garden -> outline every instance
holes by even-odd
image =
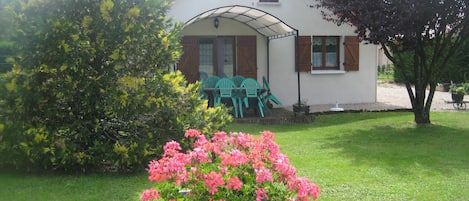
[[[269,125],[268,129],[275,133],[275,142],[279,145],[281,153],[286,154],[291,163],[296,169],[298,176],[306,177],[319,186],[321,193],[317,200],[465,200],[469,190],[469,171],[468,167],[469,127],[467,123],[469,116],[464,112],[433,112],[433,125],[417,126],[412,122],[412,114],[408,112],[379,112],[377,113],[350,113],[323,115],[318,116],[313,124],[281,125]],[[104,200],[139,200],[141,193],[146,189],[156,186],[157,183],[148,181],[148,174],[143,170],[130,174],[100,173],[81,174],[61,173],[26,173],[2,169],[0,176],[0,200]],[[230,123],[224,130],[249,133],[258,137],[266,127],[262,125]]]
[[[0,34],[0,40],[8,40],[6,58],[8,68],[0,74],[0,172],[0,201],[7,200],[143,200],[371,200],[464,200],[469,193],[469,149],[469,117],[466,112],[432,112],[432,123],[420,124],[413,122],[411,112],[373,112],[318,114],[314,116],[314,122],[264,125],[234,123],[226,106],[207,107],[207,101],[199,94],[201,83],[188,83],[180,72],[168,72],[167,66],[173,65],[183,52],[179,42],[182,25],[165,17],[171,5],[171,1],[149,0],[82,0],[0,1],[2,18],[14,32]]]

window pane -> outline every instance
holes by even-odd
[[[313,52],[312,58],[313,62],[311,63],[313,63],[313,67],[321,67],[322,65],[322,53],[318,52],[320,53]]]
[[[312,47],[312,63],[313,67],[321,67],[322,65],[322,56],[323,42],[322,37],[315,37],[313,38]]]
[[[200,74],[209,75],[207,76],[213,75],[213,65],[214,67],[213,58],[213,40],[211,39],[201,39],[199,45],[199,72]]]
[[[337,55],[338,49],[338,42],[337,37],[329,37],[325,39],[326,43],[326,63],[326,67],[334,67],[338,66],[337,63],[337,59],[338,53]]]
[[[233,38],[229,38],[227,36],[224,40],[224,61],[223,68],[224,74],[228,77],[233,77],[234,73],[233,60]]]
[[[326,67],[336,67],[337,65],[337,53],[333,52],[331,53],[327,52],[329,53],[326,53]]]
[[[326,51],[329,52],[336,52],[337,50],[338,45],[337,42],[337,38],[333,37],[335,38],[333,38],[330,37],[326,39]]]

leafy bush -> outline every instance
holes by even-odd
[[[13,51],[14,47],[13,49],[14,44],[11,42],[4,41],[0,41],[0,73],[4,73],[11,70],[12,68],[12,64],[7,62],[8,58],[12,56],[14,54]]]
[[[469,83],[463,83],[459,84],[454,84],[450,85],[449,90],[450,93],[465,94],[469,94]]]
[[[440,71],[434,76],[437,76],[435,80],[440,83],[448,83],[455,82],[460,83],[469,81],[469,57],[467,53],[469,49],[469,42],[466,41],[455,53],[455,56],[451,57],[447,64],[446,68]],[[405,73],[411,78],[415,76],[414,72],[412,70],[412,59],[414,58],[414,54],[412,51],[408,51],[403,53],[396,58],[403,62],[406,66],[404,70],[406,71]],[[396,72],[394,74],[394,81],[398,83],[403,83],[404,79],[400,73]],[[427,48],[426,51],[433,51],[433,48]],[[430,61],[427,61],[427,65],[429,65]]]
[[[117,84],[118,90],[112,94],[105,94],[101,103],[103,107],[101,118],[96,117],[89,119],[76,117],[74,112],[63,108],[61,101],[65,101],[65,98],[50,106],[55,108],[56,115],[51,111],[47,117],[34,116],[30,120],[17,118],[16,114],[23,114],[8,109],[3,111],[5,121],[3,132],[0,132],[0,150],[2,154],[2,160],[19,167],[50,169],[73,170],[78,168],[83,171],[100,169],[111,170],[124,170],[139,169],[143,167],[147,161],[160,155],[162,146],[166,142],[170,140],[181,140],[183,131],[189,128],[197,128],[207,132],[213,132],[223,127],[231,119],[225,107],[207,108],[207,102],[198,95],[200,83],[187,85],[181,73],[177,72],[163,75],[140,82],[123,78]],[[7,108],[22,109],[20,99],[16,98],[7,98],[3,109]]]
[[[305,200],[316,199],[320,188],[305,178],[298,178],[294,167],[290,165],[287,156],[280,153],[278,145],[274,141],[274,133],[267,131],[262,132],[262,136],[258,138],[242,133],[232,133],[228,136],[225,132],[216,132],[210,141],[200,131],[193,129],[188,129],[184,135],[193,143],[193,149],[186,153],[182,153],[180,145],[174,141],[168,142],[164,147],[164,154],[162,158],[149,164],[149,180],[157,182],[157,186],[143,192],[140,199],[144,201],[153,200],[261,200],[276,200],[280,201],[291,200]]]
[[[201,84],[188,84],[180,72],[164,74],[163,69],[176,61],[180,54],[179,38],[177,33],[181,27],[164,17],[170,6],[169,1],[153,0],[105,0],[101,1],[89,0],[74,1],[64,0],[42,0],[23,3],[21,8],[17,8],[17,22],[19,31],[17,37],[18,56],[13,60],[14,66],[12,71],[7,73],[2,80],[0,100],[0,160],[6,165],[13,165],[21,168],[73,170],[131,170],[143,168],[146,161],[159,156],[163,144],[169,140],[181,140],[184,129],[197,128],[208,132],[220,129],[231,118],[223,107],[207,108],[206,103],[198,93]]]

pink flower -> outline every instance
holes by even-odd
[[[245,133],[230,133],[231,138],[231,143],[237,147],[234,148],[247,148],[252,139],[252,136],[244,134]]]
[[[216,132],[211,139],[207,139],[200,131],[193,129],[188,129],[185,134],[186,138],[194,138],[192,149],[182,154],[180,145],[173,141],[167,143],[164,147],[164,156],[157,161],[150,161],[148,172],[150,181],[163,182],[157,187],[162,193],[175,188],[185,188],[198,191],[190,196],[196,200],[231,200],[239,198],[235,191],[241,191],[247,195],[255,195],[256,201],[260,201],[269,199],[280,200],[289,195],[297,195],[287,200],[304,201],[312,199],[316,199],[319,193],[319,187],[312,183],[307,178],[297,178],[295,168],[291,166],[286,155],[280,154],[279,147],[274,141],[275,137],[271,131],[263,131],[261,137],[254,137],[248,134],[230,132],[229,137],[224,131]],[[161,197],[155,189],[150,189],[142,193],[141,200],[145,201],[156,199]],[[268,187],[275,184],[286,185],[288,192],[272,192],[276,189]],[[167,197],[161,199],[170,199],[179,200],[181,195],[175,197]],[[250,188],[243,188],[246,184]],[[247,200],[254,200],[253,196]]]
[[[201,134],[201,135],[198,136],[196,141],[195,142],[193,146],[195,148],[203,147],[204,145],[208,143],[208,141],[205,136]]]
[[[306,201],[310,199],[307,198],[311,196],[314,198],[312,199],[317,199],[318,195],[319,195],[320,191],[318,186],[310,182],[308,179],[304,178],[296,178],[295,180],[288,184],[288,188],[289,188],[296,191],[297,193],[298,200]]]
[[[212,141],[215,142],[221,142],[226,140],[227,139],[227,135],[226,132],[220,131],[217,132],[213,134],[215,135],[212,137]]]
[[[232,157],[237,163],[239,165],[247,163],[250,161],[246,154],[242,152],[239,150],[236,149],[232,151],[231,152],[230,154]]]
[[[167,156],[172,156],[178,153],[179,153],[180,149],[181,151],[182,149],[179,144],[180,143],[178,143],[174,141],[170,141],[169,143],[168,141],[164,147],[164,155]]]
[[[229,173],[229,171],[227,167],[223,166],[219,166],[218,169],[222,175],[225,175]]]
[[[268,141],[264,143],[265,148],[268,150],[269,150],[270,155],[268,156],[272,157],[275,157],[278,153],[279,155],[279,147],[275,142],[271,141]]]
[[[243,184],[237,176],[236,176],[232,178],[229,178],[227,181],[227,188],[235,190],[240,190],[242,188]]]
[[[170,159],[167,158],[163,158],[158,161],[152,161],[149,165],[149,171],[148,169],[149,176],[149,180],[151,181],[155,181],[159,182],[165,180],[169,178],[169,176],[164,170],[164,166],[166,161]]]
[[[210,190],[209,189],[210,194],[214,194],[218,191],[217,187],[219,186],[223,186],[224,184],[223,177],[222,179],[222,174],[211,171],[210,173],[205,175],[204,177],[205,181],[204,183]]]
[[[168,160],[164,169],[167,173],[171,173],[182,172],[186,170],[185,167],[185,165],[190,163],[190,156],[183,154],[180,153],[176,155]]]
[[[185,133],[185,137],[188,138],[197,138],[200,134],[201,136],[201,132],[195,129],[188,129]]]
[[[212,161],[208,159],[208,154],[204,149],[200,148],[194,148],[194,150],[189,153],[192,159],[199,163],[210,162]]]
[[[145,201],[150,201],[155,199],[159,199],[160,197],[160,196],[157,191],[156,189],[147,189],[149,190],[145,190],[142,194],[141,193],[140,200]]]
[[[184,182],[188,182],[189,180],[189,173],[185,170],[180,173],[176,175],[175,184],[179,186],[181,186]]]
[[[263,140],[267,140],[271,141],[275,140],[275,136],[273,132],[269,131],[265,131],[261,132],[261,135]]]
[[[256,201],[260,201],[265,200],[269,198],[264,188],[262,188],[256,187]]]
[[[256,177],[256,182],[258,183],[262,183],[266,181],[273,181],[272,174],[269,170],[264,168],[264,167],[259,168],[261,169],[255,169]]]
[[[231,165],[229,166],[235,167],[239,165],[244,164],[249,162],[249,159],[246,154],[245,154],[238,150],[234,150],[229,154],[221,153],[220,156],[222,160],[221,164],[226,166],[227,165]]]
[[[296,170],[293,166],[289,165],[289,161],[287,157],[286,156],[282,154],[278,154],[275,160],[272,165],[274,170],[279,172],[280,180],[285,181],[296,178]]]

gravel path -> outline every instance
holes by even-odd
[[[405,86],[401,85],[392,84],[386,83],[379,83],[377,89],[377,103],[350,104],[339,104],[339,108],[344,108],[344,110],[367,111],[377,111],[396,110],[411,109],[410,101]],[[455,110],[452,104],[448,104],[444,101],[450,101],[451,97],[450,93],[444,92],[436,91],[433,100],[431,110],[434,111],[456,111],[469,112],[469,107],[465,110]],[[331,108],[336,106],[333,104],[328,104],[326,105],[312,105],[310,109],[312,113],[313,112],[325,112],[330,111]]]
[[[377,99],[378,103],[382,103],[386,104],[399,106],[405,108],[411,108],[410,100],[406,90],[405,86],[401,85],[391,84],[379,84],[377,90],[377,95],[378,95]],[[432,104],[431,109],[433,111],[439,111],[454,110],[452,105],[445,102],[451,100],[451,94],[447,92],[436,91],[432,100]]]

